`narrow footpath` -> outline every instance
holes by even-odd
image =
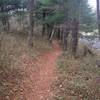
[[[51,89],[51,86],[53,82],[54,82],[57,77],[55,72],[56,68],[57,62],[56,62],[58,57],[61,53],[61,50],[58,44],[59,43],[54,42],[53,44],[54,50],[51,50],[44,52],[38,57],[34,60],[30,60],[30,59],[24,57],[24,61],[23,66],[25,67],[25,71],[26,79],[25,77],[23,84],[22,83],[23,93],[22,91],[23,98],[21,99],[28,100],[51,100],[52,98],[53,93]]]

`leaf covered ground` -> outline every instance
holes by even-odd
[[[94,56],[88,55],[87,56],[80,59],[77,59],[73,58],[73,57],[70,53],[66,52],[67,53],[63,53],[59,58],[57,63],[58,63],[57,71],[58,77],[58,78],[55,83],[54,83],[52,88],[55,94],[54,95],[54,99],[52,100],[100,100],[100,66],[97,66],[96,62],[98,57]]]
[[[16,35],[13,33],[5,34],[7,33],[0,33],[0,100],[19,100],[19,96],[20,98],[22,94],[20,93],[23,91],[21,87],[21,85],[23,81],[25,78],[26,74],[23,67],[22,66],[22,61],[23,63],[22,58],[24,57],[28,57],[25,59],[28,59],[30,63],[35,57],[37,57],[40,53],[40,52],[44,50],[45,49],[50,49],[49,44],[48,46],[48,42],[44,41],[43,39],[39,38],[37,39],[36,37],[33,41],[34,45],[33,48],[30,49],[27,44],[27,37],[26,37],[23,35],[16,34]]]

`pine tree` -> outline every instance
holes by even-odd
[[[97,13],[98,25],[98,29],[99,39],[100,41],[100,0],[97,0]]]
[[[33,45],[33,32],[34,22],[33,17],[34,19],[33,13],[34,15],[34,4],[35,0],[29,0],[28,6],[29,18],[29,29],[30,27],[28,37],[28,43],[31,48]]]

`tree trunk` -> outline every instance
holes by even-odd
[[[9,17],[7,20],[7,31],[10,31],[10,26]]]
[[[53,28],[54,27],[48,24],[47,25],[47,36],[49,43],[50,41],[49,42],[52,32]]]
[[[99,39],[100,41],[100,1],[98,0],[97,1],[97,17],[98,25],[98,29]]]
[[[66,51],[67,49],[67,40],[69,33],[69,29],[67,25],[66,24],[63,30],[63,32],[62,36],[63,34],[62,38],[63,46],[63,50]]]
[[[42,31],[42,37],[44,37],[46,28],[44,23],[43,22]]]
[[[34,21],[33,19],[34,15],[33,17],[34,11],[34,0],[29,0],[28,8],[29,12],[29,28],[28,41],[29,46],[32,47],[33,45],[33,35]]]
[[[62,35],[63,40],[62,38],[63,44],[63,50],[66,51],[67,47],[67,43],[66,34],[66,30],[64,28],[63,33],[63,37]]]
[[[9,21],[9,17],[4,16],[3,18],[2,16],[2,24],[4,28],[4,31],[9,31],[10,27]]]
[[[46,15],[45,9],[44,11],[43,9],[43,19],[42,32],[42,37],[44,37],[46,29],[45,19]]]
[[[74,56],[76,55],[78,43],[78,37],[79,27],[79,23],[75,18],[73,22],[72,35],[72,52]]]

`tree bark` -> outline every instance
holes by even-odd
[[[75,18],[73,21],[72,34],[72,52],[74,56],[76,55],[78,43],[78,37],[79,27],[79,23]]]
[[[10,26],[9,17],[7,20],[7,31],[10,31]]]
[[[44,37],[46,29],[45,19],[46,15],[45,9],[44,11],[43,9],[43,19],[42,32],[42,37]]]
[[[52,32],[53,28],[54,27],[48,24],[47,25],[47,36],[49,43],[50,41],[49,42]]]
[[[68,25],[65,25],[64,30],[63,28],[63,32],[62,36],[63,34],[62,38],[63,46],[63,50],[66,51],[67,49],[67,40],[69,33],[69,29]]]
[[[28,39],[28,43],[31,48],[33,45],[33,34],[34,22],[33,17],[34,19],[33,13],[34,15],[34,0],[29,0],[28,8],[29,14],[29,28]]]
[[[99,41],[100,39],[100,0],[97,0],[97,17],[98,25],[98,29]]]

